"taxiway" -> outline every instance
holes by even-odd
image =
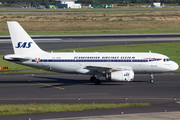
[[[153,106],[148,107],[132,108],[111,109],[107,110],[96,110],[76,112],[60,113],[35,114],[31,115],[2,116],[0,116],[0,119],[7,120],[18,120],[25,117],[31,116],[31,118],[37,120],[55,118],[78,117],[86,116],[107,115],[111,115],[118,114],[122,111],[127,114],[139,113],[160,112],[164,112],[164,110],[171,111],[180,111],[180,103],[179,105],[180,97],[179,93],[180,89],[180,74],[178,73],[155,74],[155,84],[149,84],[149,75],[141,75],[139,74],[135,75],[135,80],[132,82],[116,82],[106,81],[102,79],[102,85],[95,85],[89,81],[89,76],[81,75],[68,74],[56,73],[53,74],[7,74],[9,75],[4,74],[0,75],[0,104],[16,104],[39,103],[61,103],[65,104],[78,103],[132,103],[149,103]],[[79,97],[82,100],[78,100]]]

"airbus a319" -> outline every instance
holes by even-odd
[[[134,80],[134,74],[138,73],[145,74],[150,74],[150,82],[153,84],[154,80],[153,73],[162,73],[175,71],[179,68],[178,64],[170,60],[169,57],[161,54],[148,52],[147,53],[143,52],[136,53],[122,52],[114,52],[110,53],[104,52],[75,52],[75,51],[71,53],[67,52],[52,53],[41,50],[35,42],[31,38],[26,32],[19,24],[18,22],[7,22],[11,38],[14,51],[14,54],[5,55],[3,59],[9,61],[24,65],[46,70],[58,72],[67,73],[91,75],[90,80],[96,84],[101,84],[100,78],[105,76],[106,80],[119,81],[130,81]]]

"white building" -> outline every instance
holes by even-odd
[[[161,7],[161,3],[159,2],[153,2],[155,3],[151,3],[151,7]]]
[[[58,1],[58,8],[81,8],[81,4],[77,4],[74,2],[78,0],[56,0],[57,3]]]

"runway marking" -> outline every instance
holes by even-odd
[[[51,87],[62,90],[65,90],[65,88],[54,86],[55,85],[46,84],[38,82],[34,82],[30,80],[27,81],[29,82],[36,83],[41,85]],[[60,83],[59,85],[61,85]]]

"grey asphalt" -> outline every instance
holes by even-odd
[[[116,82],[106,81],[102,79],[102,85],[95,85],[89,81],[89,76],[57,73],[52,74],[7,74],[9,75],[1,74],[0,77],[0,104],[8,104],[31,103],[80,103],[137,103],[151,103],[152,106],[148,107],[132,108],[110,109],[104,110],[95,110],[75,112],[51,113],[41,114],[23,115],[1,116],[0,115],[0,119],[5,120],[13,120],[28,119],[29,117],[33,120],[49,119],[56,118],[82,117],[94,116],[107,115],[119,115],[122,111],[125,114],[150,113],[155,112],[164,112],[165,110],[168,112],[173,112],[180,111],[180,104],[177,102],[180,102],[180,73],[154,74],[155,80],[155,84],[149,84],[149,75],[145,75],[139,74],[135,75],[135,80],[132,82]],[[81,100],[77,100],[80,96]],[[124,99],[127,97],[127,100]]]
[[[32,37],[39,46],[42,49],[46,51],[58,50],[62,49],[77,48],[91,47],[102,46],[119,45],[138,44],[156,43],[169,42],[175,42],[180,41],[180,34],[138,34],[134,34],[132,35],[128,34],[126,35],[76,35],[56,36],[32,36]],[[1,36],[0,39],[0,55],[10,54],[14,53],[13,50],[11,42],[9,36]]]
[[[82,117],[77,117],[65,118],[61,118],[43,119],[44,120],[173,120],[180,119],[180,112],[159,112],[157,113],[148,113],[134,114],[130,114],[112,115],[98,116]]]

